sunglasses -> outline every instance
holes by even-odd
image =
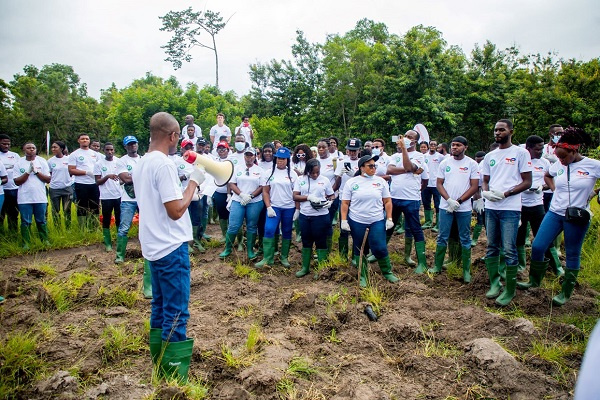
[[[306,154],[302,153],[301,154],[297,154],[297,157],[300,158],[305,158],[306,156]]]
[[[370,169],[375,169],[376,167],[376,165],[374,164],[364,164],[363,166]]]

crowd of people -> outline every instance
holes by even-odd
[[[258,147],[253,147],[254,131],[246,115],[232,133],[225,123],[225,115],[219,113],[207,139],[190,114],[181,128],[170,114],[158,113],[150,120],[151,140],[148,154],[138,155],[138,138],[128,135],[121,141],[125,155],[117,158],[115,143],[100,144],[85,133],[78,136],[79,148],[69,154],[63,141],[52,142],[52,156],[48,161],[37,155],[35,143],[23,143],[23,157],[11,151],[11,137],[0,134],[1,224],[16,233],[19,216],[22,245],[25,250],[31,247],[30,227],[34,218],[40,240],[48,246],[47,205],[50,198],[52,220],[58,229],[71,227],[71,204],[76,204],[78,226],[83,230],[97,230],[101,219],[105,249],[112,252],[111,221],[116,225],[115,264],[124,262],[129,232],[138,211],[140,224],[139,237],[144,257],[143,291],[146,298],[152,298],[150,345],[154,363],[159,351],[184,364],[181,368],[163,367],[185,375],[185,360],[193,342],[185,336],[189,293],[189,252],[204,252],[209,219],[219,219],[224,249],[218,256],[223,259],[246,250],[246,258],[258,269],[276,265],[276,259],[285,268],[291,268],[289,257],[294,231],[297,242],[301,242],[301,267],[295,274],[299,279],[309,274],[313,263],[326,262],[332,249],[334,227],[339,227],[338,253],[356,267],[361,266],[359,286],[368,287],[368,264],[376,261],[385,281],[398,282],[389,254],[388,244],[394,234],[404,234],[404,262],[418,274],[439,274],[449,261],[462,267],[463,282],[471,282],[471,248],[476,245],[483,228],[487,237],[485,263],[489,279],[488,297],[503,306],[510,304],[518,289],[538,288],[550,265],[553,274],[563,277],[562,291],[552,300],[557,305],[564,305],[572,294],[580,267],[581,247],[590,222],[589,203],[598,193],[595,184],[600,175],[600,162],[582,155],[581,150],[591,139],[582,129],[551,125],[548,144],[540,136],[530,135],[523,146],[512,144],[513,123],[502,118],[494,126],[494,142],[489,152],[477,151],[474,159],[468,156],[468,139],[457,135],[448,144],[422,140],[418,132],[411,129],[388,146],[382,137],[364,142],[354,137],[341,144],[336,137],[321,138],[315,143],[285,147],[278,139]],[[228,184],[218,186],[210,174],[185,161],[186,152],[195,152],[232,171]],[[424,231],[428,229],[437,234],[434,262],[428,266]],[[517,282],[517,274],[527,267],[525,244],[532,231],[533,237],[528,282]],[[560,258],[560,232],[564,232],[565,269]],[[421,206],[425,221],[421,224]]]

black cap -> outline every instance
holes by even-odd
[[[347,144],[345,148],[348,150],[358,150],[361,148],[362,144],[361,140],[356,138],[352,138],[347,141]]]

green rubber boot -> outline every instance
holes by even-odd
[[[221,258],[225,258],[231,255],[233,248],[233,244],[236,238],[236,234],[234,234],[226,233],[225,250],[219,254],[220,259]]]
[[[378,260],[377,259],[372,253],[371,254],[370,252],[367,256],[367,262],[372,263]]]
[[[566,268],[563,280],[561,292],[556,296],[552,300],[553,304],[557,306],[561,306],[565,304],[570,298],[574,289],[579,271]]]
[[[466,284],[471,282],[471,248],[468,248],[462,247],[461,258],[462,258],[463,280]]]
[[[197,226],[192,226],[193,234],[193,247],[199,251],[200,253],[204,253],[206,251],[201,242],[201,238],[198,237],[198,233],[199,227]]]
[[[531,229],[530,223],[528,222],[526,227],[526,231],[525,238],[526,238],[525,245],[526,248],[531,248],[531,241],[530,237]]]
[[[343,260],[347,262],[348,256],[348,236],[344,237],[340,235],[338,243],[339,253]]]
[[[156,328],[150,328],[149,337],[149,343],[150,351],[152,362],[155,365],[159,364],[159,360],[161,355],[162,349],[162,329]]]
[[[37,224],[38,229],[38,233],[43,246],[47,247],[51,246],[49,239],[49,235],[48,228],[47,224]]]
[[[291,243],[291,239],[282,239],[281,249],[280,260],[281,264],[286,268],[290,268],[290,264],[288,259]]]
[[[222,234],[222,238],[220,240],[221,243],[225,243],[228,226],[228,220],[226,219],[219,219],[219,223]]]
[[[105,247],[106,252],[111,252],[112,250],[112,242],[111,233],[109,228],[103,228],[103,236]]]
[[[208,226],[208,221],[209,221],[208,217],[202,218],[203,233],[202,238],[202,239],[209,240],[212,238],[210,235],[206,234],[206,230]]]
[[[564,275],[565,272],[562,266],[562,264],[558,255],[557,249],[553,246],[548,249],[550,256],[549,265],[551,266],[552,270],[557,277],[565,276]]]
[[[417,267],[415,268],[414,273],[418,274],[422,274],[426,272],[428,268],[427,265],[425,250],[425,242],[423,241],[421,242],[415,242],[415,247],[417,255],[418,263]]]
[[[383,258],[378,260],[378,263],[381,271],[384,278],[390,282],[393,283],[397,282],[399,279],[393,274],[392,269],[391,261],[389,257],[390,256],[387,256]]]
[[[422,229],[428,229],[432,228],[433,224],[432,218],[433,214],[433,211],[431,210],[424,210],[425,220],[424,224],[422,225]]]
[[[23,243],[22,249],[26,251],[30,250],[31,241],[31,237],[30,226],[21,224],[20,230]]]
[[[302,248],[301,252],[302,256],[302,266],[301,270],[297,271],[295,275],[296,275],[296,277],[300,278],[310,273],[310,264],[312,257],[312,248]]]
[[[280,254],[279,252],[279,248],[280,234],[275,233],[277,234],[274,235],[274,256],[278,256]]]
[[[517,282],[517,288],[519,289],[526,290],[532,287],[540,287],[542,281],[547,269],[548,265],[548,260],[540,261],[531,261],[529,275],[529,282]]]
[[[160,365],[162,372],[166,378],[174,378],[183,384],[187,383],[189,367],[192,355],[194,339],[188,339],[187,340],[178,342],[163,342],[163,355],[160,361]]]
[[[353,254],[351,262],[352,267],[357,268],[358,266],[359,256],[354,256]],[[367,260],[369,263],[368,259],[367,257]]]
[[[261,268],[267,266],[272,266],[274,263],[274,248],[273,246],[274,238],[263,238],[263,260],[253,265],[256,268]]]
[[[486,297],[490,299],[497,297],[500,293],[502,286],[500,282],[500,276],[498,272],[499,257],[486,257],[485,262],[488,275],[490,282],[490,290],[486,293]]]
[[[366,261],[365,257],[363,257],[363,261],[361,265],[360,266],[361,268],[359,282],[359,286],[362,288],[366,288],[368,285],[368,280],[369,282],[368,275],[368,264]]]
[[[327,262],[329,253],[330,252],[326,249],[316,249],[317,261],[320,266],[323,263]],[[315,280],[318,279],[318,272],[316,272],[313,277]]]
[[[243,230],[241,227],[237,234],[237,237],[236,235],[238,245],[237,246],[237,250],[238,252],[242,252],[243,250]],[[248,242],[247,245],[248,247]],[[252,245],[251,243],[250,245]]]
[[[515,296],[516,292],[516,279],[518,271],[519,265],[510,266],[506,265],[506,286],[504,290],[496,299],[496,304],[503,306],[507,306],[512,300]]]
[[[436,249],[435,258],[435,263],[433,268],[428,269],[428,272],[431,273],[436,274],[441,273],[447,247],[448,246],[445,246],[437,245]]]
[[[405,233],[404,224],[403,214],[400,214],[400,215],[397,221],[396,226],[394,230],[395,233],[400,235],[401,234]]]
[[[259,256],[263,254],[263,244],[264,236],[257,235],[256,250],[256,254]]]
[[[127,236],[117,236],[116,242],[117,244],[116,256],[114,262],[116,264],[118,264],[123,263],[125,259],[126,249],[128,238]]]
[[[152,294],[152,281],[151,277],[150,262],[144,258],[143,286],[143,294],[145,299],[152,299],[153,295]]]
[[[295,233],[295,239],[296,243],[300,243],[302,241],[300,228],[299,221],[300,220],[297,220],[293,222]]]
[[[411,253],[414,240],[412,237],[406,237],[405,235],[404,246],[404,260],[407,266],[411,267],[415,267],[416,263],[411,259]]]
[[[483,225],[476,224],[473,229],[471,245],[472,247],[476,246],[477,242],[482,230]]]
[[[498,272],[502,280],[506,280],[506,263],[504,250],[501,247],[500,251],[500,255],[498,268]]]
[[[256,233],[248,233],[248,231],[246,235],[247,243],[247,252],[248,260],[251,261],[255,260],[257,257],[256,253],[254,251],[254,242],[256,237]]]
[[[526,250],[525,246],[517,246],[518,262],[518,272],[523,272],[526,268]]]
[[[439,212],[437,212],[436,215],[436,221],[435,225],[431,228],[432,232],[437,233],[439,232]]]

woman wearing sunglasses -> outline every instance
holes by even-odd
[[[307,160],[314,158],[312,152],[309,147],[305,144],[300,144],[295,147],[294,152],[292,158],[292,165],[293,169],[296,173],[299,176],[303,175]]]
[[[388,183],[380,177],[375,176],[376,168],[376,163],[379,157],[375,155],[365,155],[359,159],[358,164],[359,169],[354,177],[347,181],[342,193],[341,216],[341,229],[351,233],[353,241],[353,258],[357,266],[360,255],[360,250],[367,227],[369,230],[367,240],[363,254],[366,255],[370,250],[377,260],[383,275],[385,279],[393,283],[399,280],[392,272],[392,268],[387,248],[386,237],[386,230],[393,228],[394,224],[392,220],[392,204]],[[367,286],[367,261],[365,257],[362,264],[360,284],[363,288]]]

